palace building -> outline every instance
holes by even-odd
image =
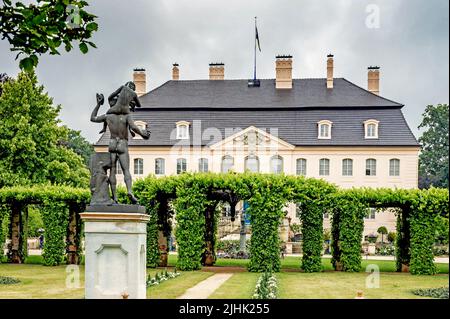
[[[325,179],[344,188],[364,187],[416,188],[418,184],[418,158],[419,146],[402,113],[403,104],[388,99],[380,95],[380,67],[368,67],[367,88],[363,88],[344,78],[334,78],[334,55],[328,55],[326,62],[326,78],[292,78],[293,57],[288,55],[275,57],[275,78],[257,80],[225,79],[225,66],[222,62],[209,64],[209,79],[199,80],[180,80],[180,65],[173,64],[172,79],[151,91],[146,92],[146,74],[144,69],[135,69],[133,75],[142,108],[136,108],[133,117],[138,126],[150,126],[151,136],[148,141],[138,137],[130,138],[129,147],[131,170],[134,179],[150,174],[163,175],[179,174],[185,171],[240,172],[247,170],[256,172],[293,174]],[[389,231],[395,231],[395,218],[391,212],[368,213],[364,235],[376,234],[378,226],[386,226]],[[109,136],[108,130],[95,145],[96,151],[107,151]],[[288,207],[288,213],[291,223],[298,222],[295,205]],[[330,228],[330,221],[325,213],[324,227]]]

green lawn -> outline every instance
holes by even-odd
[[[212,294],[209,298],[214,299],[247,299],[252,298],[256,284],[260,274],[256,273],[236,273],[230,278]]]
[[[323,299],[338,299],[355,298],[357,290],[363,290],[365,298],[386,299],[384,298],[397,299],[422,298],[411,293],[411,291],[420,288],[435,288],[444,286],[448,286],[449,275],[421,276],[416,276],[405,273],[384,273],[380,274],[379,288],[366,288],[366,281],[368,274],[364,273],[350,273],[336,272],[314,273],[293,273],[283,272],[276,275],[279,283],[279,298],[284,299],[289,299],[293,298],[300,299],[312,298]]]
[[[448,286],[448,264],[439,264],[438,267],[443,274],[432,276],[414,276],[407,273],[399,273],[393,272],[395,265],[393,261],[363,261],[363,271],[358,273],[335,272],[331,270],[330,259],[323,259],[325,272],[317,273],[304,273],[291,270],[299,268],[300,257],[286,257],[282,262],[283,272],[276,274],[279,284],[279,298],[354,298],[357,290],[363,290],[366,298],[419,298],[410,292],[415,289]],[[80,288],[66,288],[66,266],[48,267],[37,264],[0,264],[0,276],[8,276],[18,278],[22,283],[7,285],[0,285],[0,299],[5,298],[84,298],[84,266],[80,266]],[[182,272],[180,276],[147,289],[147,297],[153,299],[167,299],[176,298],[201,281],[214,274],[210,271],[196,271],[194,272]],[[239,299],[252,297],[255,285],[260,274],[244,272],[237,272],[210,296],[210,298]],[[364,272],[365,266],[370,263],[380,266],[380,288],[366,289],[366,279],[369,274]],[[227,266],[238,267],[245,267],[247,260],[219,259],[217,263],[218,268]],[[148,269],[148,274],[153,276],[157,272],[163,271],[163,269]],[[176,261],[176,255],[170,255],[169,264],[174,265]],[[26,261],[39,263],[39,258],[34,256]]]

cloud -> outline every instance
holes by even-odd
[[[85,55],[75,51],[57,56],[42,56],[37,72],[39,78],[57,104],[62,104],[61,120],[68,126],[81,131],[93,143],[98,137],[99,127],[88,120],[95,101],[95,92],[108,94],[130,79],[133,67],[145,67],[148,74],[148,89],[155,88],[171,78],[171,63],[179,62],[181,79],[200,79],[208,77],[208,62],[225,62],[225,78],[250,78],[253,72],[254,16],[258,16],[258,26],[262,51],[258,56],[258,78],[274,78],[274,58],[276,54],[292,54],[294,58],[294,77],[326,77],[326,53],[335,54],[335,76],[345,78],[363,87],[367,86],[367,65],[381,65],[381,95],[405,104],[403,111],[412,130],[417,135],[422,112],[427,104],[449,103],[449,67],[449,36],[448,1],[442,0],[423,1],[419,0],[378,1],[344,0],[311,0],[305,1],[283,0],[218,1],[204,0],[142,0],[130,2],[115,0],[92,0],[90,10],[98,15],[100,28],[93,38],[98,47]],[[15,76],[19,70],[6,41],[0,41],[0,71]],[[378,6],[380,13],[380,28],[368,28],[365,23],[368,14],[365,9],[371,4]]]

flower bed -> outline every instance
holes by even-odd
[[[160,273],[156,273],[154,277],[152,277],[148,276],[147,285],[147,287],[158,285],[162,282],[177,277],[182,274],[179,272],[177,272],[176,267],[174,271],[175,272],[168,272],[166,269],[165,271]]]
[[[10,277],[0,276],[0,284],[3,285],[15,284],[20,283],[20,280],[16,279],[17,278]]]
[[[255,291],[253,295],[253,299],[275,299],[277,298],[278,290],[277,280],[274,274],[267,272],[262,274],[259,278],[255,288]]]
[[[413,294],[426,297],[430,297],[440,299],[449,299],[449,287],[440,287],[440,288],[420,289],[415,290],[414,289]]]

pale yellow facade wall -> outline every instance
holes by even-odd
[[[322,178],[343,188],[357,187],[417,188],[418,184],[418,147],[296,147],[267,139],[264,145],[252,150],[253,154],[259,157],[261,173],[270,173],[270,158],[274,155],[279,155],[283,157],[283,170],[286,175],[296,175],[296,159],[301,158],[307,159],[307,177]],[[234,163],[233,170],[237,172],[244,172],[244,159],[251,152],[243,143],[235,140],[231,140],[224,143],[217,148],[204,147],[200,148],[188,147],[181,148],[169,147],[154,147],[130,146],[129,150],[130,156],[130,170],[134,180],[155,173],[155,158],[165,158],[165,175],[176,175],[177,158],[187,158],[187,170],[193,172],[198,171],[198,159],[203,158],[208,158],[209,171],[216,172],[221,172],[221,160],[224,155],[230,155],[234,157]],[[389,231],[395,231],[395,215],[390,212],[377,213],[375,220],[365,220],[365,226],[364,235],[375,234],[379,226],[386,226]],[[328,158],[330,162],[330,176],[319,176],[319,162],[320,158]],[[342,176],[342,161],[345,157],[353,160],[353,176]],[[389,176],[389,160],[394,158],[400,160],[400,176]],[[376,159],[376,176],[365,176],[366,159]],[[143,175],[135,175],[133,164],[134,158],[143,158]],[[287,211],[292,223],[299,223],[294,204],[288,204]],[[331,228],[330,220],[324,219],[324,228]],[[96,147],[96,151],[107,151],[107,147]],[[119,183],[123,183],[123,176],[118,174],[117,178]],[[274,150],[269,147],[275,145]]]

